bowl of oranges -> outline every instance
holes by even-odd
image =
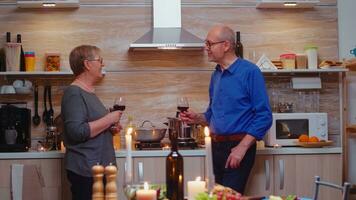
[[[304,147],[311,148],[319,148],[324,146],[328,146],[332,144],[333,142],[329,140],[321,140],[317,137],[315,136],[309,137],[308,135],[304,134],[303,134],[299,136],[298,141],[296,141],[297,145]]]

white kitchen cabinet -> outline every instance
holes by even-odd
[[[272,155],[256,155],[255,163],[253,168],[251,172],[245,189],[245,193],[252,196],[254,195],[267,196],[273,193],[273,187],[274,189],[273,180],[274,179],[273,172],[274,164]]]
[[[62,199],[62,179],[61,175],[62,171],[62,159],[23,159],[19,160],[12,159],[0,160],[0,177],[1,175],[0,184],[0,200],[11,200],[11,164],[35,165],[37,169],[40,176],[42,177],[44,186],[42,188],[43,199],[59,200]]]
[[[341,184],[342,180],[342,158],[341,154],[313,154],[309,155],[257,155],[254,167],[250,175],[246,188],[246,194],[250,195],[267,196],[272,194],[286,196],[284,195],[295,194],[301,197],[312,197],[314,190],[314,176],[318,175],[325,181],[331,182],[337,184]],[[321,188],[320,198],[324,200],[333,200],[341,198],[341,193],[325,188]]]
[[[122,200],[126,199],[123,188],[124,188],[125,172],[124,168],[125,166],[125,158],[116,158],[116,161],[118,170],[117,177],[116,176],[117,183],[118,199]]]
[[[274,170],[275,176],[275,194],[283,195],[296,194],[299,196],[312,197],[314,190],[314,176],[319,175],[323,181],[331,182],[336,184],[341,185],[342,179],[342,159],[341,154],[326,154],[324,155],[278,155],[274,156],[274,162],[275,166]],[[341,193],[331,189],[321,188],[320,199],[329,200],[341,199]]]

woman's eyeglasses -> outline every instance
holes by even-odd
[[[101,58],[93,59],[89,59],[86,61],[97,61],[101,63],[99,64],[103,64],[103,58],[99,57]]]

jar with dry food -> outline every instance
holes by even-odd
[[[45,71],[60,71],[60,54],[58,53],[46,53],[45,64]]]
[[[291,54],[284,54],[280,55],[280,60],[281,60],[283,64],[283,68],[286,69],[295,69],[295,62],[296,54],[295,54],[289,53]]]

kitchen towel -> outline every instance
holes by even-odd
[[[12,164],[11,167],[11,195],[13,200],[22,200],[22,196],[23,178],[23,171],[24,165],[22,164]]]
[[[12,182],[11,186],[12,199],[15,200],[43,200],[43,193],[42,189],[44,186],[44,181],[42,176],[36,165],[13,164],[12,167]]]

